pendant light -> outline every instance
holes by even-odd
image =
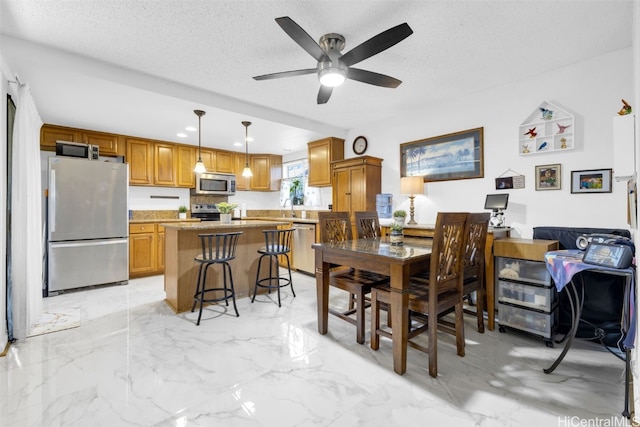
[[[248,147],[248,128],[251,124],[251,122],[247,121],[242,121],[242,123],[245,127],[245,145],[246,149],[245,162],[245,166],[243,170],[242,175],[244,177],[252,177],[253,175],[251,170],[249,166]]]
[[[201,158],[201,117],[207,113],[202,110],[194,110],[194,112],[198,117],[198,160],[195,165],[194,172],[197,173],[202,173],[206,172],[206,168]]]

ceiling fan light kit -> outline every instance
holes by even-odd
[[[403,82],[392,77],[369,71],[350,67],[393,46],[406,38],[413,33],[407,22],[389,29],[367,40],[343,55],[340,53],[345,45],[345,39],[341,34],[329,33],[322,36],[318,43],[303,29],[289,17],[275,18],[279,26],[301,47],[317,61],[316,68],[312,68],[267,74],[253,77],[257,81],[317,73],[321,85],[317,99],[317,104],[324,104],[329,100],[333,88],[341,85],[346,79],[350,79],[377,86],[389,88],[394,88]]]

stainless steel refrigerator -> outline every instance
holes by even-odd
[[[48,158],[48,210],[47,214],[48,258],[48,275],[46,295],[62,290],[109,283],[128,281],[128,165],[124,163],[107,162],[58,156]]]

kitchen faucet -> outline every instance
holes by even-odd
[[[296,217],[295,212],[293,206],[292,200],[289,198],[288,198],[284,201],[283,206],[283,208],[287,208],[286,207],[287,202],[290,202],[291,210],[291,217]]]

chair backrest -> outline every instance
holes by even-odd
[[[351,224],[348,212],[318,212],[319,225],[320,229],[320,237],[321,243],[339,242],[348,240],[352,240],[352,233]]]
[[[438,295],[449,292],[458,292],[461,301],[464,271],[464,252],[468,235],[468,213],[454,212],[439,212],[437,217],[432,246],[432,253],[430,263],[430,272],[429,301],[438,301]]]
[[[485,253],[486,240],[488,229],[488,225],[491,215],[489,212],[484,213],[471,213],[468,220],[469,226],[469,235],[465,249],[465,278],[476,277],[483,279],[484,275]]]
[[[292,234],[295,228],[290,228],[288,229],[262,230],[264,234],[265,240],[265,250],[270,253],[275,254],[282,254],[290,252],[291,248],[291,240]]]
[[[236,252],[237,241],[242,232],[233,232],[229,233],[221,233],[201,234],[197,235],[200,237],[202,250],[202,256],[201,260],[215,262],[224,262],[235,258]]]
[[[360,239],[377,238],[381,236],[380,223],[379,225],[378,213],[375,211],[364,211],[360,212],[355,212],[356,229],[357,233],[357,238]]]

